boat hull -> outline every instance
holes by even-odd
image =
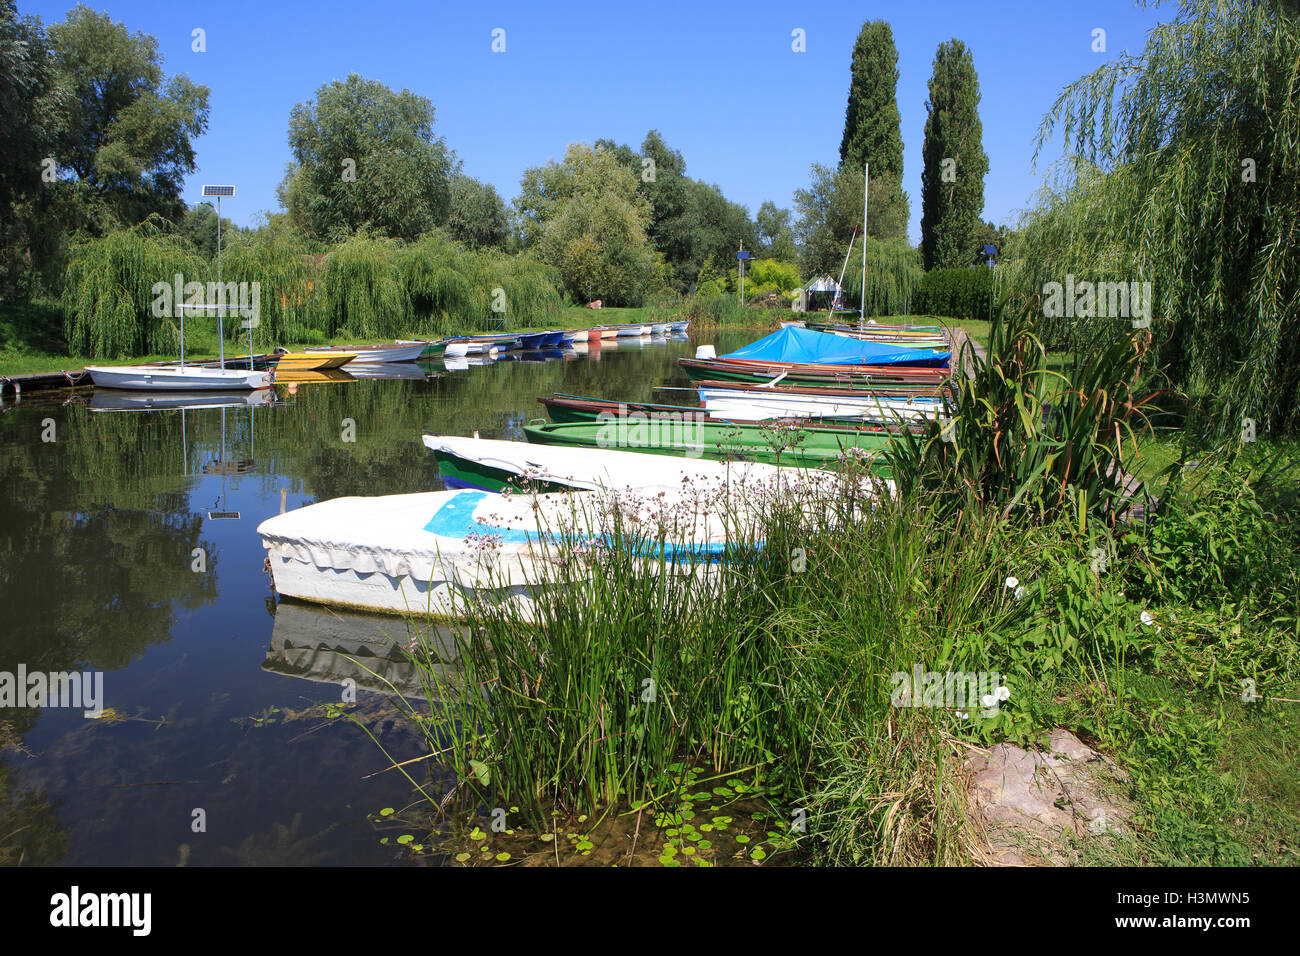
[[[88,366],[86,370],[97,387],[142,391],[188,391],[255,390],[267,388],[272,384],[272,373],[268,371],[254,371],[203,367],[199,366],[169,367],[138,366],[96,367]]]
[[[377,364],[396,362],[415,362],[427,347],[425,342],[414,342],[379,346],[359,346],[310,348],[302,351],[312,354],[336,354],[353,353],[355,357],[349,361],[347,365]]]
[[[810,469],[835,469],[842,465],[849,454],[862,460],[874,475],[889,475],[888,461],[883,454],[891,440],[888,433],[842,429],[822,429],[797,423],[768,425],[709,421],[706,416],[612,416],[594,423],[545,424],[539,423],[523,427],[525,437],[533,443],[716,460],[754,462]]]

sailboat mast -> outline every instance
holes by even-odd
[[[869,177],[869,163],[865,163],[864,168],[864,201],[863,212],[864,216],[863,225],[864,240],[862,256],[862,290],[860,300],[860,325],[865,325],[865,303],[867,291],[866,280],[866,255],[868,203]]]
[[[855,226],[854,230],[841,272],[831,308],[832,318],[836,307],[840,300],[844,275],[847,269],[847,263],[851,257],[853,245],[856,238],[857,229]]]

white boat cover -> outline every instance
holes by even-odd
[[[752,462],[727,462],[605,449],[578,448],[498,440],[424,434],[423,443],[429,448],[531,479],[590,490],[613,490],[634,489],[677,492],[690,487],[698,492],[747,485],[753,490],[767,489],[788,491],[813,490],[832,491],[843,479],[833,472]],[[869,497],[870,488],[862,490]]]

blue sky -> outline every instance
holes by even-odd
[[[523,169],[562,156],[567,143],[609,138],[637,147],[653,127],[685,157],[688,175],[719,185],[727,197],[755,211],[765,199],[793,208],[793,191],[807,183],[810,164],[838,162],[853,43],[863,20],[882,18],[891,22],[900,57],[898,97],[904,143],[905,187],[911,198],[910,239],[919,241],[921,155],[927,86],[936,45],[955,36],[972,49],[983,96],[980,109],[990,170],[986,179],[984,219],[1010,223],[1029,204],[1047,167],[1031,165],[1035,133],[1063,86],[1123,52],[1138,53],[1151,26],[1175,13],[1172,5],[1140,10],[1131,0],[967,2],[821,3],[541,3],[261,2],[181,3],[98,0],[88,5],[158,39],[167,74],[184,72],[211,89],[209,130],[196,144],[199,169],[187,182],[185,199],[196,202],[203,182],[235,183],[239,193],[221,211],[240,225],[252,225],[259,212],[278,209],[275,191],[290,157],[286,136],[289,111],[321,85],[352,72],[429,97],[436,108],[435,127],[464,163],[465,172],[492,183],[507,201],[516,195]],[[19,1],[19,12],[62,21],[72,3]],[[493,29],[505,29],[506,52],[491,52]],[[193,29],[206,30],[206,53],[191,50]],[[1106,30],[1106,53],[1093,52],[1093,30]],[[793,30],[805,31],[806,53],[792,52]]]

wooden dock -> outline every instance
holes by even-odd
[[[32,392],[91,387],[93,383],[90,376],[84,369],[74,371],[66,371],[12,375],[0,375],[0,399],[10,396],[20,399],[23,394]]]
[[[25,393],[42,391],[76,389],[94,386],[91,377],[84,368],[75,371],[61,370],[57,372],[5,375],[0,372],[0,400],[10,396],[18,399]],[[226,357],[225,368],[243,367],[250,357],[246,355]],[[277,356],[269,354],[253,354],[254,363],[264,366]],[[213,359],[187,363],[197,367],[218,367],[219,363]],[[179,360],[146,364],[156,367],[165,368],[180,366]]]

